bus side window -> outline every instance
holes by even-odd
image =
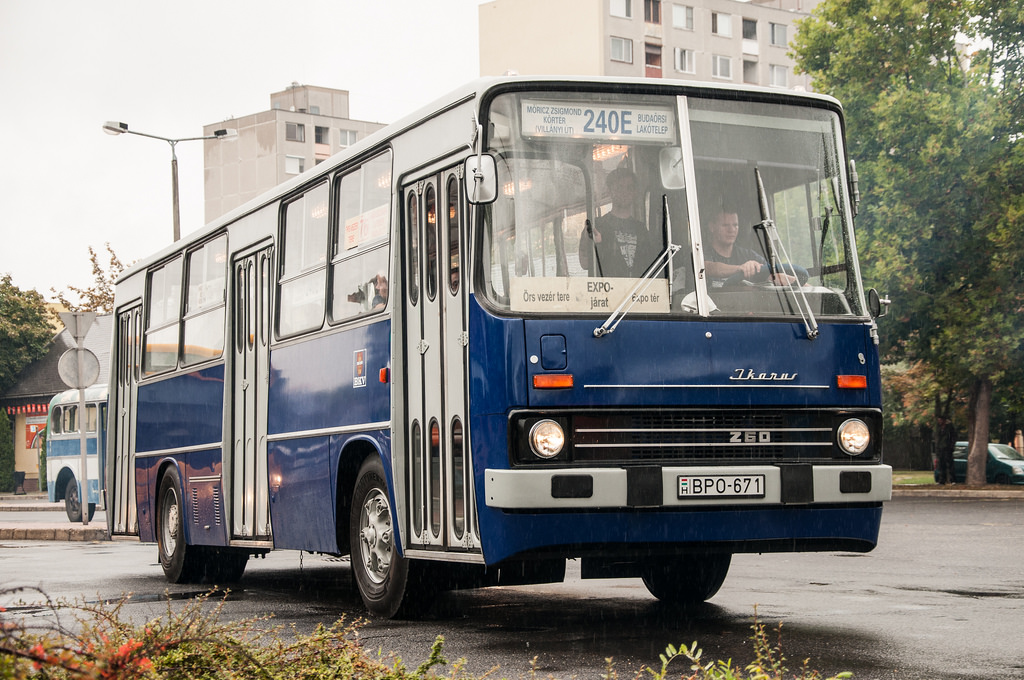
[[[224,322],[227,274],[226,236],[222,235],[190,253],[188,257],[187,288],[183,336],[184,340],[183,365],[189,365],[220,357],[224,346]]]
[[[62,428],[63,408],[58,406],[53,409],[50,415],[51,430],[50,435],[62,434],[63,430]]]
[[[341,177],[336,181],[336,224],[332,230],[333,235],[331,273],[331,322],[337,322],[385,309],[389,296],[389,264],[391,153],[386,152]]]
[[[326,292],[326,271],[329,201],[329,184],[324,182],[287,204],[284,209],[282,232],[282,250],[277,329],[280,336],[287,336],[306,331],[319,329],[323,323]]]
[[[178,324],[180,312],[181,286],[181,263],[182,259],[179,255],[166,264],[152,271],[149,276],[147,319],[143,368],[145,375],[150,375],[175,368],[177,364],[178,352]]]

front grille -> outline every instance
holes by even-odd
[[[877,433],[877,413],[857,413],[813,410],[733,411],[646,410],[642,411],[597,412],[566,414],[515,414],[513,432],[527,433],[533,422],[545,417],[554,417],[563,423],[569,437],[569,446],[560,458],[563,463],[588,464],[627,464],[631,463],[702,464],[851,461],[835,444],[835,429],[844,420],[854,415],[863,418]],[[529,444],[521,438],[514,445],[518,464],[530,464],[538,461],[529,451]],[[877,459],[877,455],[870,450],[856,460]]]

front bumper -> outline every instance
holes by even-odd
[[[778,465],[685,467],[679,466],[649,466],[512,470],[486,469],[485,474],[485,502],[488,507],[510,511],[623,509],[628,508],[722,507],[876,503],[891,500],[892,470],[889,465],[835,465],[779,464]],[[764,475],[764,496],[759,498],[717,497],[701,498],[681,497],[678,491],[680,478],[711,478],[732,475],[739,476]]]

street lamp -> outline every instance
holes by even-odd
[[[108,121],[102,125],[103,131],[110,135],[131,134],[161,140],[169,143],[172,153],[171,167],[172,181],[173,241],[178,241],[180,237],[180,224],[178,190],[178,182],[177,161],[175,149],[177,143],[185,141],[220,139],[224,140],[237,138],[237,130],[232,128],[215,130],[212,135],[195,137],[173,139],[132,130],[129,129],[126,123],[114,121]]]

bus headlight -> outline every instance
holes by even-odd
[[[849,419],[842,423],[838,429],[838,442],[842,450],[849,455],[858,455],[864,452],[869,446],[871,437],[869,428],[862,420],[856,419]]]
[[[565,442],[565,435],[562,426],[553,420],[546,419],[539,421],[532,426],[529,437],[530,445],[533,451],[537,456],[547,459],[555,457],[563,450]]]

